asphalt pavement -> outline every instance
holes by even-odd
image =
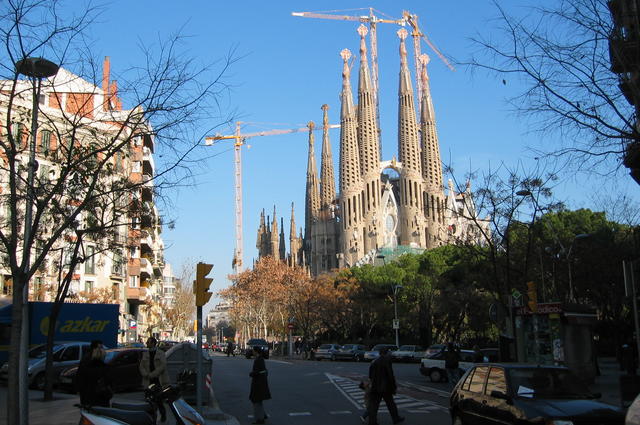
[[[363,391],[357,385],[368,373],[369,363],[292,360],[284,358],[272,358],[266,361],[272,398],[264,403],[269,419],[269,425],[297,425],[330,423],[334,425],[350,425],[360,422],[359,416],[364,409]],[[450,425],[450,420],[447,409],[448,395],[445,384],[430,385],[419,373],[417,364],[393,364],[399,385],[399,389],[395,399],[401,415],[406,418],[405,425],[419,424]],[[213,359],[214,365],[213,386],[216,398],[222,411],[235,417],[241,425],[250,424],[253,420],[251,403],[248,398],[250,385],[249,373],[253,362],[240,356],[230,357],[215,355]],[[383,401],[378,416],[378,424],[383,425],[391,424],[392,420]]]

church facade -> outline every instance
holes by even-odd
[[[378,258],[392,257],[405,252],[418,252],[461,240],[480,243],[488,228],[488,219],[479,220],[474,209],[469,184],[465,192],[456,194],[450,181],[449,192],[445,197],[439,144],[427,70],[428,55],[420,55],[422,94],[418,113],[408,64],[406,44],[407,30],[399,29],[400,73],[399,71],[397,157],[382,161],[377,118],[378,114],[368,61],[365,39],[368,29],[362,25],[358,30],[360,37],[360,54],[356,104],[351,84],[350,50],[340,52],[343,62],[341,99],[338,186],[337,193],[332,151],[328,131],[328,105],[323,105],[323,132],[319,175],[316,164],[314,124],[309,122],[309,145],[306,184],[304,231],[296,232],[293,204],[291,211],[289,255],[284,252],[284,231],[278,232],[275,207],[272,222],[262,212],[257,245],[259,256],[278,256],[290,264],[306,267],[313,276],[339,268],[372,263]]]

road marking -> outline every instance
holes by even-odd
[[[311,412],[291,412],[290,411],[289,416],[310,416],[312,415]]]
[[[416,389],[424,392],[428,392],[436,394],[442,397],[447,397],[447,399],[450,395],[450,392],[442,390],[437,389],[432,387],[424,386],[419,385],[408,382],[400,382],[401,385],[407,387]]]
[[[330,411],[329,414],[332,415],[350,414],[352,413],[352,412],[348,410],[345,410],[341,411]]]
[[[330,382],[359,410],[364,409],[364,391],[351,379],[325,373]],[[446,411],[446,408],[434,402],[426,400],[419,400],[403,394],[394,395],[394,400],[399,410],[406,410],[412,413],[425,413],[431,411]],[[387,405],[380,406],[379,410],[382,413],[388,413]]]
[[[275,363],[286,364],[291,365],[294,363],[280,360],[272,360],[270,359],[268,360],[267,361]]]

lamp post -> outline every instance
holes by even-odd
[[[399,347],[399,324],[397,310],[397,294],[398,290],[402,288],[402,285],[395,285],[393,286],[394,314],[394,319],[395,339],[396,347]]]
[[[38,121],[38,108],[42,79],[53,76],[58,72],[59,66],[43,58],[28,57],[19,61],[15,65],[17,73],[31,78],[33,82],[31,135],[29,147],[29,155],[24,226],[23,251],[23,277],[28,276],[30,265],[30,253],[28,241],[32,236],[33,191],[33,185],[36,166],[35,156]],[[28,377],[27,373],[28,367],[28,343],[29,325],[28,304],[29,282],[27,279],[22,286],[22,294],[15,294],[22,299],[22,319],[19,352],[18,388],[19,394],[19,416],[21,425],[28,423]]]

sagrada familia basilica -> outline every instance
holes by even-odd
[[[474,206],[469,185],[460,193],[455,192],[452,182],[448,181],[448,191],[445,196],[439,144],[427,70],[428,55],[420,55],[422,91],[419,119],[417,113],[405,42],[408,33],[404,28],[398,31],[400,42],[400,65],[398,99],[398,155],[389,160],[382,160],[377,119],[377,107],[369,69],[365,39],[367,28],[362,25],[358,30],[360,37],[360,56],[357,95],[357,105],[354,101],[351,84],[350,51],[345,49],[340,53],[343,61],[340,124],[338,192],[336,194],[334,165],[328,131],[328,105],[323,105],[323,131],[320,172],[318,176],[314,143],[314,124],[309,122],[309,140],[304,231],[297,232],[292,204],[290,224],[289,253],[285,249],[284,223],[281,218],[279,231],[275,208],[272,220],[262,212],[258,231],[257,244],[259,256],[276,256],[290,264],[306,267],[313,276],[339,268],[372,263],[378,258],[392,258],[407,252],[420,252],[443,245],[460,242],[480,243],[489,230],[488,219],[479,218]]]

